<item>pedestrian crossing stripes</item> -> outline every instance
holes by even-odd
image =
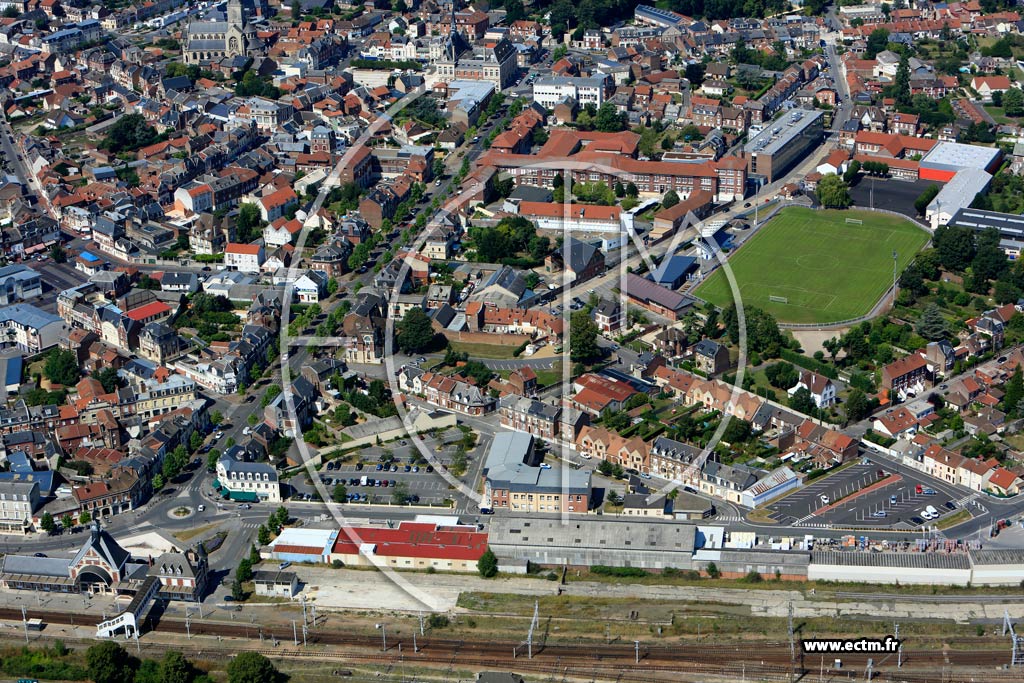
[[[740,522],[745,521],[743,516],[735,515],[716,515],[714,518],[715,521],[724,522]]]

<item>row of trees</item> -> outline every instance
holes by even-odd
[[[166,652],[160,660],[138,659],[114,641],[105,641],[87,648],[85,658],[89,678],[95,683],[210,683],[213,679],[205,672],[200,670],[181,653],[173,650]],[[229,660],[226,667],[227,683],[284,683],[285,678],[265,656],[253,651],[242,651]]]

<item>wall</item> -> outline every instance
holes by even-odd
[[[904,569],[880,566],[860,566],[832,565],[812,563],[808,569],[808,580],[853,581],[882,584],[897,584],[950,585],[967,585],[972,579],[970,569],[942,569],[922,568]]]
[[[519,334],[505,334],[465,331],[457,332],[446,330],[441,330],[441,333],[450,341],[469,343],[487,344],[491,345],[517,347],[532,340],[531,336]]]

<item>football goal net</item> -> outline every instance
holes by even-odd
[[[769,300],[772,302],[779,303],[788,304],[788,298],[783,296],[769,295]]]
[[[850,218],[846,218],[845,221],[847,224],[851,224],[862,225],[864,220],[860,219]]]

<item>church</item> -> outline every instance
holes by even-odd
[[[227,0],[226,21],[213,21],[203,20],[190,22],[183,36],[183,56],[186,64],[206,64],[237,56],[254,57],[264,54],[264,47],[255,30],[248,22],[241,0]]]

